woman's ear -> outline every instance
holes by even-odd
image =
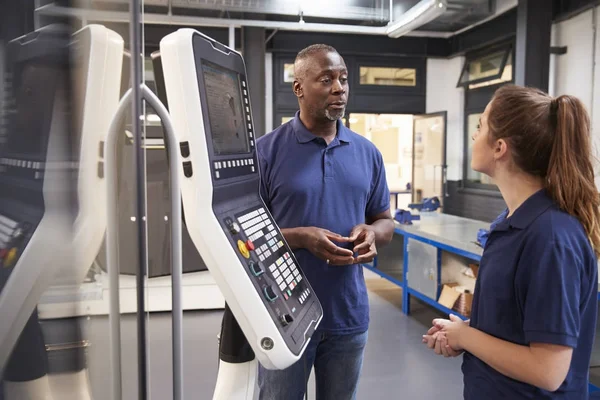
[[[503,139],[499,139],[495,141],[494,146],[494,159],[497,161],[501,159],[507,155],[508,153],[508,146],[507,142]]]

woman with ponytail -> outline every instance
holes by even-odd
[[[482,257],[474,295],[471,320],[465,322],[452,315],[449,320],[436,319],[423,340],[440,355],[455,356],[463,353],[464,400],[526,399],[559,399],[588,400],[589,367],[596,326],[598,299],[598,271],[597,256],[600,252],[600,228],[599,195],[594,182],[589,118],[583,104],[573,96],[551,97],[536,89],[507,85],[499,89],[483,114],[473,144],[472,168],[491,177],[497,185],[508,207],[493,224]]]

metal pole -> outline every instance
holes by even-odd
[[[129,89],[120,102],[110,126],[106,143],[106,155],[105,172],[107,183],[108,221],[106,239],[107,267],[109,275],[109,296],[110,314],[109,312],[112,381],[112,400],[122,400],[120,320],[119,265],[118,257],[117,170],[116,147],[123,117],[133,94],[133,89]],[[182,219],[180,182],[178,172],[178,146],[171,119],[165,107],[149,88],[145,85],[141,85],[139,89],[141,95],[152,107],[160,118],[165,129],[165,137],[168,142],[170,169],[172,207],[171,208],[172,264],[172,307],[173,363],[173,400],[183,400],[183,347],[182,322],[183,316],[181,287],[182,283]]]
[[[111,384],[112,400],[121,400],[122,394],[121,351],[120,304],[119,268],[118,251],[118,219],[117,206],[118,202],[117,189],[118,183],[116,166],[117,162],[116,146],[123,116],[128,106],[133,89],[129,89],[121,99],[108,131],[105,147],[105,173],[107,185],[107,212],[106,251],[107,268],[109,277],[109,323],[110,329],[109,333],[110,351],[111,356],[110,361],[112,377]]]
[[[140,119],[142,112],[142,99],[140,89],[143,82],[142,71],[142,55],[141,44],[143,40],[141,32],[141,16],[142,10],[140,0],[132,0],[130,11],[130,47],[132,56],[131,61],[132,93],[132,130],[134,142],[134,155],[136,175],[136,209],[138,248],[138,267],[136,273],[137,314],[137,325],[138,341],[137,345],[138,355],[138,399],[143,400],[148,399],[147,364],[146,340],[147,336],[145,308],[145,280],[147,264],[146,217],[145,156]]]
[[[183,336],[182,331],[183,319],[182,296],[181,290],[182,286],[182,224],[181,193],[178,169],[179,165],[178,150],[179,146],[175,135],[175,131],[167,109],[147,86],[141,85],[143,97],[157,113],[161,120],[164,128],[165,138],[168,142],[171,186],[171,225],[172,247],[172,304],[173,366],[173,400],[183,400]]]

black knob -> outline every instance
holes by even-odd
[[[235,235],[236,234],[240,233],[240,227],[238,223],[234,222],[232,222],[230,226],[230,232]]]
[[[184,176],[188,178],[189,178],[193,175],[193,171],[192,164],[190,161],[185,161],[184,163],[183,161],[183,166]]]
[[[264,293],[266,298],[271,302],[275,301],[278,297],[278,296],[275,292],[271,286],[268,286],[264,288]]]
[[[254,276],[258,276],[257,277],[263,274],[264,272],[259,264],[253,261],[250,261],[249,263],[249,267]]]
[[[285,314],[281,316],[280,315],[280,320],[283,326],[287,326],[288,325],[294,321],[293,317],[289,314]]]
[[[187,142],[180,142],[180,148],[181,154],[183,158],[188,158],[190,154],[189,142],[185,141]]]

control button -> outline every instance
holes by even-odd
[[[288,295],[291,296],[292,296],[292,294],[291,290],[288,289],[287,292]]]
[[[266,298],[271,302],[275,301],[278,297],[278,295],[276,294],[271,286],[269,286],[264,288],[264,293]]]
[[[239,240],[238,240],[237,244],[240,252],[245,258],[249,258],[250,256],[250,255],[245,243],[243,241]]]
[[[240,231],[240,227],[238,223],[234,222],[230,224],[230,232],[233,234],[238,234]]]
[[[249,263],[249,267],[254,276],[259,276],[263,274],[264,272],[258,263],[253,262],[255,261],[250,261]]]
[[[283,326],[286,326],[293,322],[294,320],[292,316],[288,314],[283,314],[285,315],[280,316],[280,320]]]
[[[3,260],[6,256],[8,252],[8,249],[0,249],[0,260]]]
[[[255,249],[255,247],[252,241],[248,239],[245,244],[246,244],[247,249],[250,251],[254,251]]]
[[[99,146],[99,156],[100,158],[104,158],[104,151],[105,145],[104,141],[100,141]]]
[[[185,161],[187,162],[183,162],[183,166],[184,176],[188,178],[189,178],[193,175],[192,164],[190,161]]]
[[[17,249],[15,248],[11,248],[13,249],[10,249],[4,258],[4,267],[11,267],[14,262],[15,262],[17,255]]]
[[[182,157],[185,158],[189,157],[190,153],[189,142],[185,141],[187,142],[181,142],[180,145],[180,149]]]
[[[20,228],[16,228],[13,233],[11,238],[12,240],[16,240],[20,239],[23,235],[23,231]]]

